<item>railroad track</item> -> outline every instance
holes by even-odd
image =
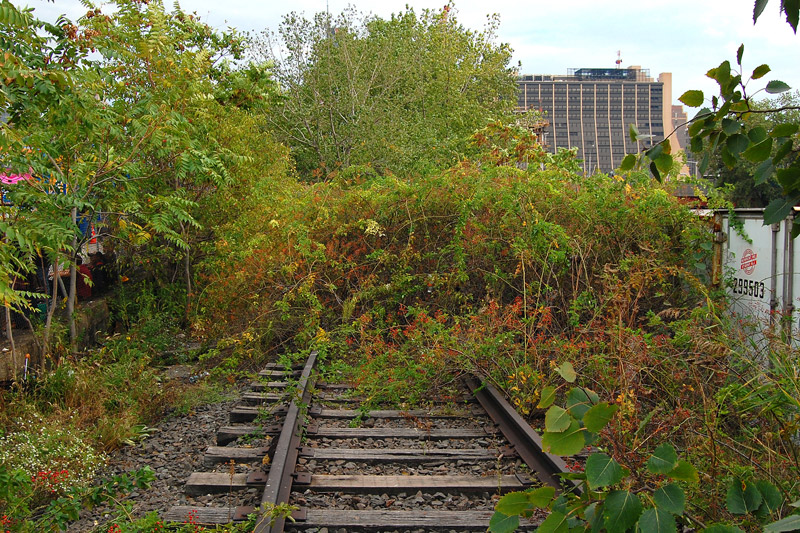
[[[568,471],[561,458],[542,452],[540,438],[492,386],[483,387],[475,377],[465,380],[462,398],[431,402],[429,410],[360,409],[360,400],[348,386],[314,383],[315,353],[303,365],[287,369],[271,363],[260,374],[261,378],[230,412],[231,425],[218,430],[217,446],[209,447],[203,460],[207,471],[191,473],[184,490],[189,497],[216,494],[216,505],[173,506],[163,517],[168,521],[216,524],[245,520],[248,514],[258,512],[257,533],[291,531],[478,531],[487,529],[498,495],[546,484],[561,488],[558,474]],[[545,516],[535,516],[523,523],[521,530],[534,530]]]

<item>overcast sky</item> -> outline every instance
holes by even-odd
[[[468,28],[482,29],[490,12],[500,14],[499,42],[508,42],[514,50],[513,65],[521,62],[520,73],[564,74],[570,68],[593,67],[614,67],[619,50],[623,66],[638,65],[648,69],[655,78],[660,72],[673,72],[673,100],[689,89],[703,89],[707,96],[717,86],[705,77],[705,72],[727,58],[734,64],[737,47],[744,42],[744,71],[749,75],[756,66],[766,62],[773,70],[763,81],[778,79],[788,83],[794,90],[800,88],[800,36],[794,34],[779,12],[780,0],[771,0],[756,26],[752,22],[753,0],[531,0],[525,2],[457,0],[455,6],[458,20]],[[183,0],[179,2],[184,11],[195,12],[212,25],[219,28],[234,27],[243,31],[276,30],[284,14],[290,11],[303,12],[310,18],[317,11],[326,11],[326,0],[297,0],[290,2],[250,2],[242,0]],[[348,5],[353,5],[361,11],[385,17],[409,5],[419,12],[424,8],[440,9],[447,1],[385,0],[379,4],[361,1],[329,0],[327,6],[331,14],[337,14]],[[63,13],[74,20],[86,11],[77,0],[26,0],[40,19],[51,20]],[[164,2],[171,9],[172,1]]]

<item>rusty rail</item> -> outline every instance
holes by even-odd
[[[566,481],[559,475],[569,473],[566,464],[560,457],[543,451],[541,438],[505,399],[501,393],[490,384],[482,383],[477,377],[471,376],[466,379],[467,386],[491,418],[498,424],[498,428],[523,460],[536,474],[540,481],[559,490],[564,490]],[[572,483],[571,491],[580,494],[580,489],[576,483]]]
[[[280,504],[288,503],[292,485],[292,477],[297,460],[301,438],[303,418],[301,414],[301,403],[307,406],[310,398],[309,378],[317,357],[317,352],[312,352],[305,365],[299,380],[298,387],[299,392],[291,402],[287,411],[286,418],[276,446],[259,511],[259,517],[253,533],[279,533],[283,531],[285,520],[283,516],[270,514]]]

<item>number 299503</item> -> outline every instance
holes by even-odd
[[[733,293],[736,294],[751,296],[758,298],[764,298],[765,294],[765,283],[762,281],[757,281],[740,278],[734,278]]]

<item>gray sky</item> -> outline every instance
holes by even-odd
[[[673,100],[689,89],[702,89],[708,98],[716,86],[704,73],[726,59],[734,63],[738,44],[745,44],[743,67],[748,76],[761,63],[769,64],[773,71],[747,88],[752,93],[770,80],[778,79],[787,83],[795,90],[800,88],[800,35],[795,35],[778,11],[781,0],[771,0],[756,26],[752,22],[753,0],[529,0],[523,2],[507,0],[482,1],[474,0],[456,0],[457,19],[468,28],[482,29],[490,12],[500,14],[499,42],[508,42],[514,50],[513,64],[521,63],[520,73],[564,74],[570,68],[593,67],[614,67],[619,49],[623,66],[638,65],[649,69],[654,78],[661,72],[673,72]],[[326,0],[296,0],[292,2],[249,2],[242,0],[181,0],[180,4],[184,11],[195,12],[212,25],[219,28],[233,27],[245,31],[276,30],[284,14],[290,11],[304,12],[309,19],[315,13],[326,9]],[[424,8],[440,9],[447,1],[385,0],[379,4],[353,0],[328,0],[330,13],[337,14],[350,3],[361,11],[385,17],[409,5],[419,12]],[[40,18],[52,21],[61,12],[74,19],[86,12],[78,0],[26,0]],[[171,8],[172,2],[168,0],[164,4]]]

